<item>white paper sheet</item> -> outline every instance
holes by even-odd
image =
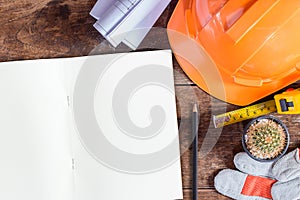
[[[0,199],[11,200],[73,200],[73,185],[72,156],[70,146],[69,128],[66,124],[68,117],[67,113],[68,109],[61,71],[62,67],[57,60],[45,60],[41,61],[8,62],[0,64],[0,134],[1,138],[0,143]]]
[[[165,110],[167,121],[159,135],[153,138],[146,140],[136,140],[127,136],[118,129],[111,112],[111,108],[112,96],[117,85],[127,74],[140,67],[154,65],[168,67],[170,70],[168,76],[164,77],[174,87],[172,69],[172,59],[170,51],[154,51],[152,52],[143,52],[127,54],[120,58],[121,54],[109,55],[102,59],[95,57],[89,59],[89,63],[97,63],[100,68],[107,68],[99,81],[97,90],[95,96],[95,102],[102,102],[98,104],[95,103],[96,116],[100,124],[105,136],[111,143],[121,150],[134,154],[145,154],[162,150],[173,141],[176,145],[172,147],[173,155],[169,155],[170,157],[176,155],[172,163],[157,170],[149,173],[134,174],[118,171],[122,169],[113,169],[95,158],[89,147],[84,148],[85,144],[83,144],[79,137],[75,137],[73,143],[74,148],[76,200],[93,199],[106,199],[115,200],[119,199],[130,200],[149,200],[156,199],[160,200],[173,199],[183,199],[182,190],[180,160],[176,107],[174,92],[174,88],[170,91],[163,87],[155,85],[144,87],[134,94],[129,104],[129,112],[132,120],[139,124],[146,125],[150,122],[148,117],[151,107],[158,105],[162,105]],[[151,164],[162,162],[166,157],[158,158]],[[124,158],[118,155],[110,155],[116,157],[116,159],[124,159]],[[157,74],[148,74],[148,76],[157,76]],[[125,158],[124,162],[133,162]],[[101,142],[98,147],[101,149]],[[105,148],[101,150],[106,152]]]

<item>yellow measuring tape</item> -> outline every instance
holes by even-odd
[[[289,88],[285,93],[275,95],[274,98],[276,100],[271,100],[261,103],[250,106],[236,110],[222,114],[213,116],[213,121],[215,128],[219,128],[231,124],[245,120],[257,117],[271,113],[276,111],[280,114],[300,114],[300,88],[296,89]]]
[[[275,100],[272,100],[268,101],[250,106],[236,110],[222,114],[213,116],[213,121],[215,128],[218,128],[231,124],[245,120],[257,117],[277,111]]]

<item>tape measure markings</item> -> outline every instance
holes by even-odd
[[[215,128],[218,128],[231,124],[245,120],[257,117],[277,111],[276,105],[274,100],[269,100],[271,101],[268,101],[250,106],[236,110],[232,111],[222,114],[213,116],[213,121]]]

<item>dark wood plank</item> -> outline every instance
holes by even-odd
[[[1,20],[0,24],[2,28],[0,30],[0,61],[28,59],[43,58],[64,57],[88,55],[98,44],[105,43],[103,38],[93,27],[94,20],[89,14],[90,10],[97,0],[86,1],[60,0],[39,0],[32,2],[25,0],[15,1],[5,0],[1,0],[0,16]],[[173,0],[156,23],[154,27],[159,27],[164,30],[178,0]],[[153,40],[152,43],[163,43],[157,39],[161,37],[156,37],[156,40]],[[121,44],[119,52],[123,49]],[[165,39],[164,43],[168,42]]]
[[[61,57],[65,57],[87,55],[98,43],[100,37],[98,33],[92,26],[95,20],[89,16],[89,12],[96,0],[91,1],[53,0],[39,0],[31,3],[25,0],[15,1],[5,0],[1,2],[1,10],[0,15],[1,19],[0,40],[0,61],[43,58]]]
[[[181,160],[183,172],[183,188],[191,188],[192,175],[191,166],[191,153],[190,148],[186,149],[191,142],[191,106],[194,101],[193,95],[196,95],[196,99],[199,103],[200,111],[199,140],[199,186],[201,188],[213,188],[213,181],[214,177],[221,169],[228,168],[233,168],[233,162],[232,162],[234,154],[242,151],[241,140],[241,133],[243,126],[241,123],[226,127],[223,129],[215,129],[212,124],[212,114],[217,113],[223,107],[230,109],[235,109],[237,106],[227,104],[210,96],[197,87],[195,86],[177,86],[176,91],[177,99],[182,98],[184,102],[177,102],[178,107],[179,125],[181,143],[182,147],[181,149],[183,154]]]
[[[229,200],[232,198],[226,197],[224,196],[215,191],[216,190],[210,189],[202,189],[198,191],[198,199],[203,200]],[[190,189],[184,189],[184,200],[192,200],[192,190]]]

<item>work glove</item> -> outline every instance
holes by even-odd
[[[239,171],[235,170],[227,169],[220,171],[216,177],[215,176],[214,184],[217,191],[226,196],[239,200],[266,200],[270,199],[279,200],[296,200],[300,199],[300,160],[299,149],[295,149],[295,150],[287,154],[277,161],[271,162],[259,162],[249,157],[245,152],[239,153],[234,157],[234,164]]]

